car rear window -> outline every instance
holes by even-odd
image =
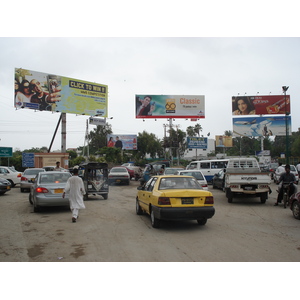
[[[160,190],[165,189],[202,189],[202,188],[195,178],[187,177],[166,177],[161,179],[160,184],[158,189]]]
[[[110,172],[128,172],[126,168],[114,168],[110,170],[112,171]]]
[[[66,183],[67,181],[71,176],[69,173],[50,174],[49,173],[48,175],[46,171],[44,175],[43,173],[40,177],[40,183]]]
[[[44,169],[40,169],[38,170],[25,170],[24,173],[26,175],[36,175],[41,172],[45,172],[45,170]]]

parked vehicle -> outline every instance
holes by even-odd
[[[292,211],[294,218],[300,220],[300,192],[292,195],[289,199],[289,206]]]
[[[296,184],[300,183],[299,182],[299,175],[297,170],[295,166],[294,165],[290,165],[290,172],[294,174],[296,178]],[[274,181],[277,185],[279,183],[279,179],[282,173],[283,173],[286,171],[280,172],[279,173],[277,169],[276,172],[274,174]],[[283,168],[285,168],[285,165],[282,165]]]
[[[218,188],[224,190],[224,183],[225,177],[224,179],[225,173],[223,169],[218,172],[219,173],[214,174],[214,176],[212,180],[212,185],[214,189]]]
[[[270,176],[273,181],[275,172],[279,165],[278,163],[271,163],[269,164],[268,164],[265,170],[265,171],[269,172]]]
[[[164,175],[173,175],[178,171],[184,170],[184,168],[168,167],[166,169],[165,167]]]
[[[128,185],[130,184],[130,176],[126,168],[124,167],[113,167],[110,171],[108,175],[108,182],[109,184],[116,183],[124,183]]]
[[[33,183],[37,174],[41,172],[46,172],[45,169],[41,168],[30,168],[28,169],[27,169],[23,172],[20,183],[20,191],[23,192],[27,190],[30,191],[31,186]]]
[[[79,165],[79,175],[83,180],[86,193],[84,196],[84,199],[87,200],[90,195],[101,195],[105,200],[108,199],[109,188],[108,179],[108,167],[107,163],[87,162],[89,163],[83,163]]]
[[[46,170],[44,171],[55,171],[56,166],[46,166],[42,168]],[[69,172],[67,169],[60,167],[61,171],[64,172]]]
[[[11,184],[12,188],[13,187],[17,184],[20,184],[20,180],[22,175],[22,172],[17,171],[13,168],[12,167],[0,166],[0,178],[2,178],[8,180]]]
[[[214,159],[210,160],[193,161],[185,168],[188,170],[195,170],[193,169],[201,170],[206,179],[208,183],[212,183],[212,180],[214,176],[214,174],[218,173],[222,169],[226,168],[228,161],[228,159]]]
[[[127,167],[125,167],[127,170],[130,176],[130,180],[135,177],[135,173],[134,170]]]
[[[244,197],[248,196],[255,197],[260,197],[261,203],[265,203],[268,197],[268,193],[270,189],[271,180],[269,175],[261,172],[258,162],[255,158],[234,158],[228,160],[227,168],[226,169],[224,186],[227,198],[229,203],[232,203],[234,197]]]
[[[136,182],[140,177],[141,179],[142,169],[138,166],[137,166],[132,162],[127,162],[129,163],[124,163],[120,166],[126,167],[129,173],[131,178],[135,178]]]
[[[2,195],[11,190],[11,182],[5,179],[1,178],[0,179],[0,195]]]
[[[139,186],[136,198],[136,213],[139,215],[146,213],[150,215],[151,225],[155,228],[159,228],[161,220],[197,220],[199,225],[205,225],[208,219],[213,217],[215,210],[213,206],[214,200],[212,193],[208,191],[204,191],[196,179],[192,176],[174,175],[162,175],[160,176],[152,176],[143,186]]]
[[[33,206],[35,212],[39,212],[41,207],[54,206],[69,206],[69,196],[67,193],[64,199],[62,196],[67,181],[71,176],[70,172],[50,171],[47,172],[41,172],[37,174],[36,179],[32,185],[30,191],[29,197],[29,201]]]
[[[175,175],[193,176],[198,182],[201,186],[203,190],[208,190],[208,185],[206,180],[203,174],[200,170],[180,170],[175,173]]]

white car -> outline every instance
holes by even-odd
[[[198,182],[202,187],[203,190],[208,190],[208,185],[206,180],[203,174],[200,170],[178,170],[175,175],[193,176]]]
[[[12,167],[0,166],[0,178],[2,178],[8,180],[10,183],[11,181],[11,185],[13,188],[16,184],[20,184],[21,176],[22,176],[22,172],[17,171],[13,168]]]
[[[129,185],[130,181],[130,176],[127,169],[124,167],[113,167],[110,171],[108,175],[108,182],[109,184],[116,183],[124,183],[128,185]]]
[[[30,189],[32,185],[35,180],[36,175],[41,172],[46,172],[45,169],[41,168],[29,168],[25,170],[22,175],[20,185],[20,191],[23,192],[26,190],[30,191]]]
[[[296,178],[296,182],[298,185],[299,179],[299,175],[297,170],[295,166],[294,165],[290,165],[290,172],[294,174]],[[278,168],[277,168],[275,173],[274,174],[274,181],[277,185],[279,180],[281,174],[285,172],[285,171],[282,172],[278,172]],[[285,168],[285,165],[282,165],[283,168]]]

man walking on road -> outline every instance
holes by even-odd
[[[78,215],[80,209],[85,209],[85,206],[83,200],[83,195],[85,194],[85,190],[84,186],[83,181],[78,175],[78,169],[74,167],[73,172],[73,176],[69,178],[66,184],[65,190],[63,194],[63,198],[65,197],[65,193],[69,193],[70,208],[72,212],[72,221],[73,223],[77,221]]]

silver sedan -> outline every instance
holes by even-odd
[[[40,207],[51,206],[69,206],[69,198],[67,193],[64,199],[62,196],[67,180],[72,176],[69,172],[51,171],[48,172],[42,172],[38,174],[35,181],[31,187],[29,198],[29,202],[34,206],[34,212],[38,212],[40,209]]]
[[[20,191],[23,192],[26,190],[30,191],[30,189],[34,181],[37,174],[41,172],[46,172],[45,169],[41,168],[28,168],[23,172],[20,183]]]

